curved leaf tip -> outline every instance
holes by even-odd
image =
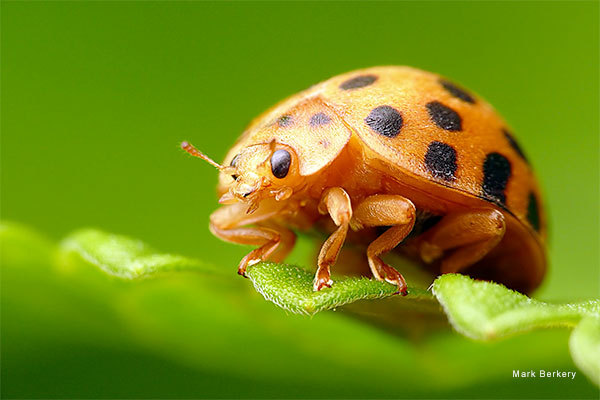
[[[600,318],[592,316],[587,316],[577,325],[570,337],[569,345],[572,356],[575,363],[596,385],[600,386]]]

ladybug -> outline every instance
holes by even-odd
[[[366,252],[370,269],[374,278],[396,285],[400,294],[407,294],[407,286],[403,275],[380,258],[395,248],[436,273],[463,273],[481,279],[494,280],[526,294],[539,286],[545,273],[546,224],[539,186],[527,158],[504,121],[487,102],[441,76],[409,67],[385,66],[354,71],[331,78],[281,102],[254,120],[227,154],[223,165],[216,163],[185,141],[181,147],[189,153],[208,161],[220,170],[218,189],[222,206],[210,216],[210,230],[214,235],[228,242],[258,246],[241,260],[237,273],[244,275],[247,267],[264,260],[282,261],[296,242],[294,230],[330,226],[318,257],[314,286],[315,291],[331,286],[330,267],[334,265],[349,232],[359,232],[353,236],[369,241]]]

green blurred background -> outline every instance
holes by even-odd
[[[550,274],[535,296],[544,300],[569,301],[599,297],[599,179],[598,112],[599,8],[597,2],[533,2],[186,2],[2,2],[2,80],[1,219],[21,222],[57,240],[79,227],[91,226],[140,238],[163,251],[182,254],[228,267],[234,280],[236,264],[248,249],[220,242],[208,234],[207,217],[217,205],[215,195],[217,172],[208,165],[181,153],[178,144],[187,139],[214,158],[221,159],[247,123],[272,104],[315,83],[342,72],[374,65],[408,65],[440,73],[488,99],[508,121],[535,167],[545,193],[550,222]],[[9,364],[3,356],[3,397],[140,397],[168,397],[171,388],[189,386],[182,396],[219,397],[219,392],[203,392],[204,386],[189,382],[211,382],[211,371],[175,366],[146,352],[105,351],[86,343],[73,359],[28,351],[27,342],[15,350],[3,342],[3,354],[13,351]],[[280,381],[281,390],[244,392],[244,382],[221,373],[215,379],[230,389],[224,396],[307,396],[302,384],[292,390]],[[535,386],[502,379],[494,383],[473,383],[478,389],[459,393],[498,397],[498,387],[508,388],[504,395],[538,398]],[[92,378],[111,372],[124,379],[114,392],[105,392]],[[61,369],[72,372],[65,380],[32,377]],[[8,318],[3,304],[3,327],[23,327]],[[27,291],[27,281],[8,281],[6,275],[2,287],[22,284]],[[87,366],[96,372],[86,377],[74,372]],[[552,393],[574,390],[565,383]],[[369,397],[369,391],[340,394]],[[163,386],[156,386],[157,377],[167,375]],[[582,380],[581,396],[591,391]],[[291,260],[306,260],[297,250]],[[124,376],[115,364],[133,373]],[[313,323],[305,318],[299,327]]]

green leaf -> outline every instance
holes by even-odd
[[[2,260],[10,265],[27,264],[44,263],[51,259],[54,249],[54,244],[48,239],[29,228],[18,223],[5,221],[0,223],[0,240]]]
[[[433,292],[442,305],[453,327],[464,335],[477,340],[491,340],[541,328],[558,327],[576,327],[569,342],[573,358],[577,364],[591,380],[598,384],[598,360],[600,360],[600,300],[592,300],[584,302],[568,304],[552,304],[535,300],[495,283],[474,280],[460,274],[447,274],[437,278],[433,286]]]
[[[380,299],[395,295],[396,287],[387,283],[365,278],[347,278],[336,282],[333,287],[314,292],[312,288],[313,274],[299,267],[284,264],[262,263],[249,268],[247,274],[257,291],[263,295],[266,299],[291,312],[300,314],[313,315],[321,311],[333,309],[359,300]],[[144,242],[124,236],[107,233],[92,229],[82,229],[68,236],[60,245],[64,257],[76,254],[110,275],[126,279],[133,279],[147,277],[157,273],[181,270],[201,270],[205,272],[216,272],[218,268],[182,256],[158,253]],[[433,300],[433,296],[427,291],[410,286],[405,300],[424,299]]]
[[[334,287],[314,295],[311,290],[312,273],[290,266],[259,264],[248,271],[265,295],[281,299],[302,313],[334,306],[335,312],[322,312],[311,318],[284,312],[263,299],[247,280],[238,277],[228,265],[220,270],[199,260],[156,252],[140,241],[99,231],[83,230],[72,234],[58,246],[30,230],[16,225],[0,225],[2,292],[3,393],[8,397],[126,397],[134,392],[142,397],[168,397],[175,393],[182,397],[399,397],[398,385],[376,384],[372,382],[403,382],[400,395],[410,397],[461,397],[487,394],[510,383],[511,368],[573,368],[567,351],[566,332],[558,330],[534,332],[507,340],[481,344],[452,333],[438,303],[427,292],[412,288],[409,297],[391,296],[395,287],[372,280],[354,278],[338,279]],[[569,382],[569,390],[579,397],[591,397],[597,392],[585,379]],[[561,383],[530,382],[527,389],[539,397],[549,396]],[[25,384],[42,369],[44,378],[33,384]],[[273,288],[267,285],[271,276]]]
[[[572,356],[576,364],[595,384],[600,386],[600,318],[589,316],[583,319],[575,328],[570,338],[569,345]]]
[[[102,269],[107,274],[126,279],[132,279],[146,277],[161,272],[184,270],[218,271],[214,267],[199,261],[176,255],[158,253],[144,242],[124,236],[112,234],[92,229],[82,229],[68,236],[61,244],[61,248],[67,257],[74,252],[90,263]]]
[[[374,299],[381,299],[393,296],[401,300],[427,299],[432,300],[432,295],[426,291],[415,287],[409,287],[407,297],[395,295],[397,288],[393,285],[372,279],[362,278],[345,278],[341,280],[334,281],[332,288],[326,288],[317,292],[313,291],[313,278],[314,274],[296,266],[271,263],[260,263],[248,269],[247,274],[257,291],[263,295],[266,299],[291,312],[300,314],[313,315],[324,310],[328,310],[361,300]]]
[[[433,286],[433,292],[444,308],[452,325],[463,334],[476,340],[487,340],[532,330],[537,328],[556,327],[574,327],[584,315],[600,316],[600,300],[595,300],[571,304],[550,304],[534,300],[520,293],[510,290],[503,286],[495,283],[482,281],[475,281],[463,275],[455,274],[447,274],[437,278]]]

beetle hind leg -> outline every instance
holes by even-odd
[[[384,280],[398,287],[398,294],[407,295],[407,287],[404,277],[396,270],[382,261],[380,256],[390,251],[406,238],[413,228],[416,218],[416,209],[412,202],[403,196],[395,195],[374,195],[363,200],[355,210],[351,224],[353,228],[357,230],[363,227],[392,226],[369,245],[367,249],[367,256],[370,268],[375,278],[379,280]]]
[[[491,209],[481,209],[455,213],[446,215],[441,221],[423,235],[419,240],[419,252],[424,262],[431,263],[441,258],[440,273],[452,273],[459,272],[479,261],[493,249],[502,239],[506,229],[504,217],[499,211]]]

